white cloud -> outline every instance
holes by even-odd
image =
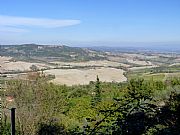
[[[36,18],[20,17],[8,16],[0,15],[0,31],[17,32],[26,32],[27,30],[20,28],[17,27],[31,27],[48,28],[52,28],[63,27],[75,25],[79,24],[82,22],[79,20],[66,20],[56,19],[40,18]]]

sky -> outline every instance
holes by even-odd
[[[0,0],[0,44],[21,44],[26,43],[49,44],[64,44],[72,46],[101,46],[105,45],[110,46],[132,45],[159,44],[165,43],[166,45],[173,44],[180,45],[180,0]]]

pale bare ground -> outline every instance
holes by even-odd
[[[122,55],[127,58],[129,58],[140,57],[141,58],[145,56],[141,54],[131,53],[123,53]]]
[[[149,68],[159,67],[155,65],[151,65],[153,66],[148,66],[136,67],[129,68],[129,70],[137,70]]]
[[[49,67],[50,66],[45,65],[47,64],[36,63],[32,63],[19,61],[14,62],[12,61],[8,61],[12,58],[10,57],[0,57],[0,72],[3,72],[1,73],[8,71],[27,71],[32,70],[29,68],[33,65],[36,65],[37,67],[37,68],[41,69]]]
[[[143,61],[130,59],[127,59],[128,62],[131,63],[145,66],[148,65],[152,65],[152,63],[148,61]]]
[[[57,62],[51,62],[54,64],[58,64],[59,66],[63,66],[67,65],[72,66],[101,66],[105,67],[112,66],[114,67],[123,66],[127,67],[128,65],[122,63],[116,62],[105,60],[100,60],[98,61],[94,61],[80,62],[61,62],[55,61]]]
[[[0,56],[0,64],[2,64],[7,62],[12,58],[10,57],[6,57],[2,56],[4,57]]]
[[[76,85],[81,84],[81,85],[85,84],[89,84],[90,81],[95,81],[98,74],[100,81],[105,82],[113,82],[111,81],[118,82],[122,82],[127,80],[127,79],[123,74],[124,71],[122,69],[108,68],[97,68],[95,69],[82,70],[74,69],[55,69],[47,70],[46,69],[45,74],[51,74],[55,75],[55,79],[51,82],[58,84],[65,84],[70,86],[72,85]]]
[[[132,59],[136,58],[134,59],[141,58],[139,59],[151,58],[155,58],[159,57],[155,55],[151,56],[148,56],[143,54],[129,53],[122,53],[122,56],[126,58],[127,59]]]
[[[130,67],[130,65],[124,63],[122,63],[126,61],[126,59],[121,57],[115,56],[110,56],[109,55],[108,60],[119,63],[122,65],[120,66],[126,67]]]
[[[180,66],[180,63],[174,63],[170,65],[168,66]]]

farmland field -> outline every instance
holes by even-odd
[[[27,78],[28,72],[33,72],[37,71],[39,72],[44,71],[43,73],[48,76],[48,75],[52,75],[56,78],[52,78],[51,82],[58,84],[74,85],[83,84],[87,84],[91,81],[95,81],[97,75],[102,82],[123,82],[130,79],[135,78],[142,78],[146,80],[164,80],[168,77],[178,75],[175,73],[179,73],[180,69],[179,63],[180,61],[180,54],[173,55],[166,53],[156,53],[132,52],[129,53],[125,52],[108,52],[77,48],[73,48],[65,46],[50,46],[36,45],[32,44],[32,45],[6,46],[1,47],[3,53],[1,54],[0,61],[0,74],[1,80],[20,78]],[[47,56],[44,54],[48,54]]]
[[[97,68],[93,69],[86,69],[82,70],[78,69],[56,69],[46,70],[45,73],[47,74],[51,74],[55,75],[55,79],[51,81],[57,84],[65,84],[69,85],[82,84],[89,84],[90,81],[95,81],[97,76],[101,79],[102,82],[123,82],[127,80],[125,76],[123,74],[124,71],[120,69],[110,68]]]

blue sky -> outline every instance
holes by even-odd
[[[157,43],[180,44],[180,0],[0,0],[0,44],[36,43],[49,44],[65,44],[73,46],[79,46],[90,45],[94,46],[101,45],[126,45],[142,43]]]

